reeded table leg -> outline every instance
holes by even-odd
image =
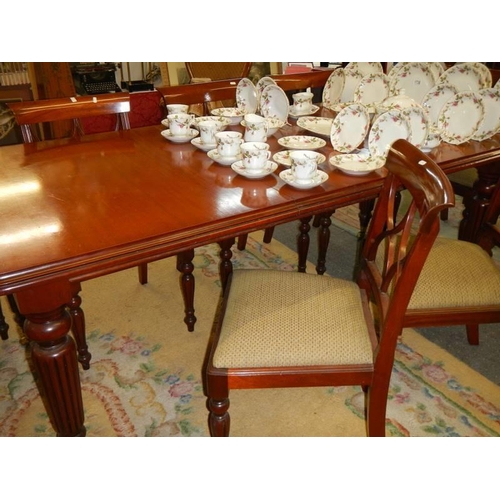
[[[75,344],[71,336],[67,335],[71,325],[71,318],[65,307],[62,306],[56,310],[47,313],[29,314],[25,323],[25,333],[31,342],[32,360],[39,379],[40,386],[47,402],[47,411],[58,436],[85,436],[83,405]]]

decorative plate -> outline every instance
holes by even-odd
[[[335,104],[339,102],[343,90],[345,79],[345,74],[343,68],[336,68],[330,75],[327,81],[323,90],[322,97],[322,104],[324,107],[331,108]]]
[[[275,153],[273,156],[273,160],[279,163],[284,166],[289,167],[291,166],[291,162],[290,155],[291,151],[289,150],[285,150]],[[326,157],[320,153],[318,153],[318,165],[326,161]]]
[[[384,166],[385,162],[385,157],[373,157],[362,154],[352,153],[354,154],[341,154],[330,157],[329,163],[343,172],[350,175],[365,175]]]
[[[296,136],[289,136],[283,137],[278,139],[278,143],[282,146],[290,149],[309,150],[313,150],[321,148],[326,145],[326,141],[320,138],[313,136],[300,135]]]
[[[319,106],[313,104],[310,111],[306,112],[300,112],[296,113],[293,105],[292,104],[289,108],[289,116],[295,118],[297,118],[303,116],[309,116],[314,114],[320,109]]]
[[[302,117],[297,120],[297,125],[305,130],[315,133],[319,135],[325,136],[329,138],[333,122],[333,118],[311,117]]]
[[[242,78],[238,83],[236,90],[236,104],[238,108],[244,110],[245,114],[250,113],[256,113],[258,106],[258,101],[257,90],[255,86],[252,81],[247,78]]]
[[[161,135],[168,140],[175,143],[183,143],[190,142],[191,140],[199,135],[199,131],[195,129],[187,129],[189,130],[188,134],[184,135],[173,135],[169,129],[161,131]]]
[[[350,71],[355,71],[360,73],[364,76],[381,73],[383,74],[383,68],[381,62],[350,62],[346,65],[345,70]]]
[[[425,63],[416,62],[412,62],[402,66],[392,80],[390,80],[390,92],[394,95],[403,94],[409,96],[419,104],[421,103],[423,98],[432,87],[434,87],[435,83],[433,75],[429,68]]]
[[[500,89],[485,88],[479,91],[484,109],[484,115],[476,132],[472,136],[472,140],[481,141],[491,137],[500,131]]]
[[[398,62],[392,66],[388,73],[388,77],[390,82],[391,83],[393,79],[397,76],[397,74],[402,67],[407,64],[410,64],[407,62]]]
[[[231,164],[231,168],[237,173],[247,178],[254,179],[259,179],[264,177],[274,172],[277,168],[278,164],[272,161],[267,161],[265,167],[261,169],[250,169],[244,166],[242,160],[235,162]]]
[[[498,89],[500,88],[500,78],[495,84],[493,88]]]
[[[349,70],[345,69],[344,72],[345,76],[344,87],[340,98],[340,102],[349,102],[349,103],[354,101],[354,93],[364,76],[360,71],[354,70]]]
[[[411,133],[410,126],[407,119],[401,110],[390,110],[380,115],[375,121],[370,130],[368,142],[370,153],[372,157],[386,157],[390,147],[397,139],[401,139],[411,140]]]
[[[231,125],[232,121],[231,118],[226,117],[222,116],[216,116],[210,115],[212,116],[207,116],[195,117],[193,121],[193,127],[197,128],[199,127],[199,123],[203,121],[216,121],[219,125],[219,131],[221,131],[225,130],[227,126]]]
[[[369,106],[381,102],[389,96],[389,81],[387,77],[384,73],[377,73],[375,74],[371,74],[364,77],[359,84],[354,93],[354,102],[358,102],[367,106]]]
[[[224,107],[222,108],[218,108],[211,110],[211,114],[217,117],[223,117],[231,119],[231,125],[236,125],[240,123],[245,114],[245,111],[236,107]]]
[[[492,76],[491,71],[484,63],[478,62],[472,62],[468,64],[470,64],[480,73],[481,77],[481,81],[482,89],[491,88],[492,86]]]
[[[289,101],[287,96],[283,90],[277,85],[271,85],[264,86],[264,88],[260,97],[260,111],[262,115],[267,118],[270,117],[274,117],[286,122],[289,114]]]
[[[303,182],[297,183],[293,174],[290,169],[281,171],[279,175],[282,180],[289,185],[296,188],[301,189],[310,189],[318,186],[328,180],[328,173],[318,170],[314,177],[312,178],[310,182],[306,183]]]
[[[438,120],[440,112],[444,105],[455,96],[458,92],[457,88],[450,84],[438,84],[427,93],[422,102],[422,106],[427,113],[430,125],[434,129],[438,129]]]
[[[484,116],[484,108],[481,97],[478,93],[469,91],[459,92],[459,93],[444,105],[440,113],[438,121],[442,141],[452,144],[461,144],[471,139],[478,129],[481,122]]]
[[[483,88],[482,75],[474,65],[469,63],[457,63],[444,72],[440,77],[438,83],[441,84],[450,84],[456,87],[458,92],[469,91],[477,91]]]
[[[446,68],[444,64],[439,62],[428,62],[426,63],[433,76],[435,82],[437,82],[442,73],[446,70]]]
[[[270,77],[266,76],[264,76],[258,81],[256,85],[257,95],[258,101],[260,101],[260,97],[264,88],[269,85],[277,85],[276,81]]]
[[[198,137],[191,140],[191,144],[200,149],[203,151],[207,152],[217,147],[218,146],[214,143],[215,144],[209,144],[201,142],[201,139]]]
[[[359,147],[367,135],[370,123],[370,117],[367,108],[361,104],[353,104],[348,106],[338,113],[333,122],[330,135],[331,144],[335,150],[344,153],[348,153]]]
[[[238,154],[237,156],[231,157],[222,156],[219,154],[217,149],[214,149],[207,152],[208,157],[221,165],[225,166],[229,166],[236,162],[237,161],[242,160],[242,154]]]
[[[402,112],[407,119],[410,125],[410,132],[411,138],[410,142],[415,146],[420,148],[424,145],[429,131],[428,117],[424,110],[420,105],[403,109]]]

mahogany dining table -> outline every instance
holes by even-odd
[[[32,360],[51,422],[58,436],[85,436],[84,412],[75,344],[70,334],[71,318],[67,308],[81,282],[170,256],[185,255],[183,272],[189,280],[193,249],[209,243],[219,243],[221,247],[221,274],[226,277],[231,271],[231,246],[238,235],[292,221],[298,221],[300,245],[307,247],[311,217],[321,214],[331,214],[338,208],[356,203],[368,203],[377,197],[385,174],[384,168],[364,176],[349,176],[335,169],[327,160],[335,153],[326,137],[327,145],[319,150],[328,158],[320,167],[330,175],[325,183],[309,190],[299,190],[283,182],[277,174],[286,167],[281,166],[266,178],[253,180],[240,177],[230,167],[219,165],[190,143],[177,144],[167,141],[160,133],[163,127],[159,125],[128,130],[26,144],[0,147],[0,295],[14,294],[21,315],[25,316],[24,332],[31,344]],[[468,208],[462,231],[464,239],[474,239],[475,228],[500,173],[500,133],[488,140],[456,146],[444,143],[428,154],[448,173],[475,166],[480,174],[474,205]],[[283,149],[276,140],[281,136],[309,134],[292,121],[267,140],[273,153]],[[328,217],[324,217],[318,232],[324,249],[328,240]],[[322,116],[334,116],[329,110],[321,109]],[[299,262],[302,272],[305,262]]]

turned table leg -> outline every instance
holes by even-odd
[[[298,255],[298,272],[306,273],[308,251],[309,249],[310,238],[309,233],[311,227],[310,222],[313,216],[308,216],[300,219],[298,240],[297,239]]]
[[[319,218],[318,228],[319,226],[318,235],[318,258],[317,263],[316,270],[318,274],[323,275],[326,271],[326,257],[330,239],[330,233],[331,217],[334,212],[328,212],[330,213],[320,215]]]
[[[189,333],[190,332],[194,331],[194,326],[197,319],[194,313],[195,312],[194,305],[195,283],[195,279],[193,275],[194,266],[192,262],[194,258],[194,248],[180,253],[177,257],[177,269],[181,274],[180,282],[185,306],[185,314],[184,321],[188,328]]]
[[[233,253],[232,255],[231,247],[235,242],[235,238],[231,238],[219,242],[220,249],[220,258],[219,269],[222,288],[223,292],[226,289],[227,281],[233,269],[231,260]]]

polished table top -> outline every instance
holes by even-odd
[[[174,144],[161,137],[162,125],[124,131],[0,148],[0,202],[2,207],[0,241],[2,256],[0,263],[0,292],[4,293],[57,275],[80,281],[149,260],[171,255],[183,250],[285,221],[290,221],[375,197],[385,174],[385,169],[363,176],[349,176],[337,170],[327,162],[334,152],[329,142],[320,151],[328,158],[320,168],[329,173],[328,182],[309,190],[298,190],[284,183],[279,177],[282,166],[265,179],[250,180],[237,175],[231,168],[216,164],[206,154],[189,143]],[[482,143],[472,141],[460,146],[442,144],[430,154],[445,170],[451,172],[469,166],[479,166],[500,158],[500,134]],[[283,149],[276,140],[281,136],[308,134],[292,121],[292,126],[285,126],[268,140],[273,153]]]
[[[68,333],[73,324],[73,335],[84,345],[84,324],[78,294],[81,281],[179,253],[184,256],[203,244],[218,242],[223,250],[238,235],[287,221],[301,220],[316,214],[329,214],[339,207],[376,198],[385,175],[385,168],[364,176],[349,176],[333,168],[327,161],[334,152],[329,142],[320,150],[328,159],[319,167],[330,175],[326,183],[309,190],[298,190],[284,183],[279,177],[282,166],[273,174],[263,179],[251,180],[240,177],[231,168],[217,165],[202,151],[189,144],[172,144],[161,136],[162,125],[79,138],[0,147],[0,294],[15,293],[20,312],[25,316],[24,331],[31,343],[31,357],[53,426],[59,436],[85,436],[84,413],[75,343]],[[442,144],[430,154],[448,173],[475,165],[498,179],[500,152],[500,135],[489,140],[457,146]],[[303,135],[304,131],[294,124],[283,128],[268,140],[272,153],[283,149],[276,140],[283,135]]]

